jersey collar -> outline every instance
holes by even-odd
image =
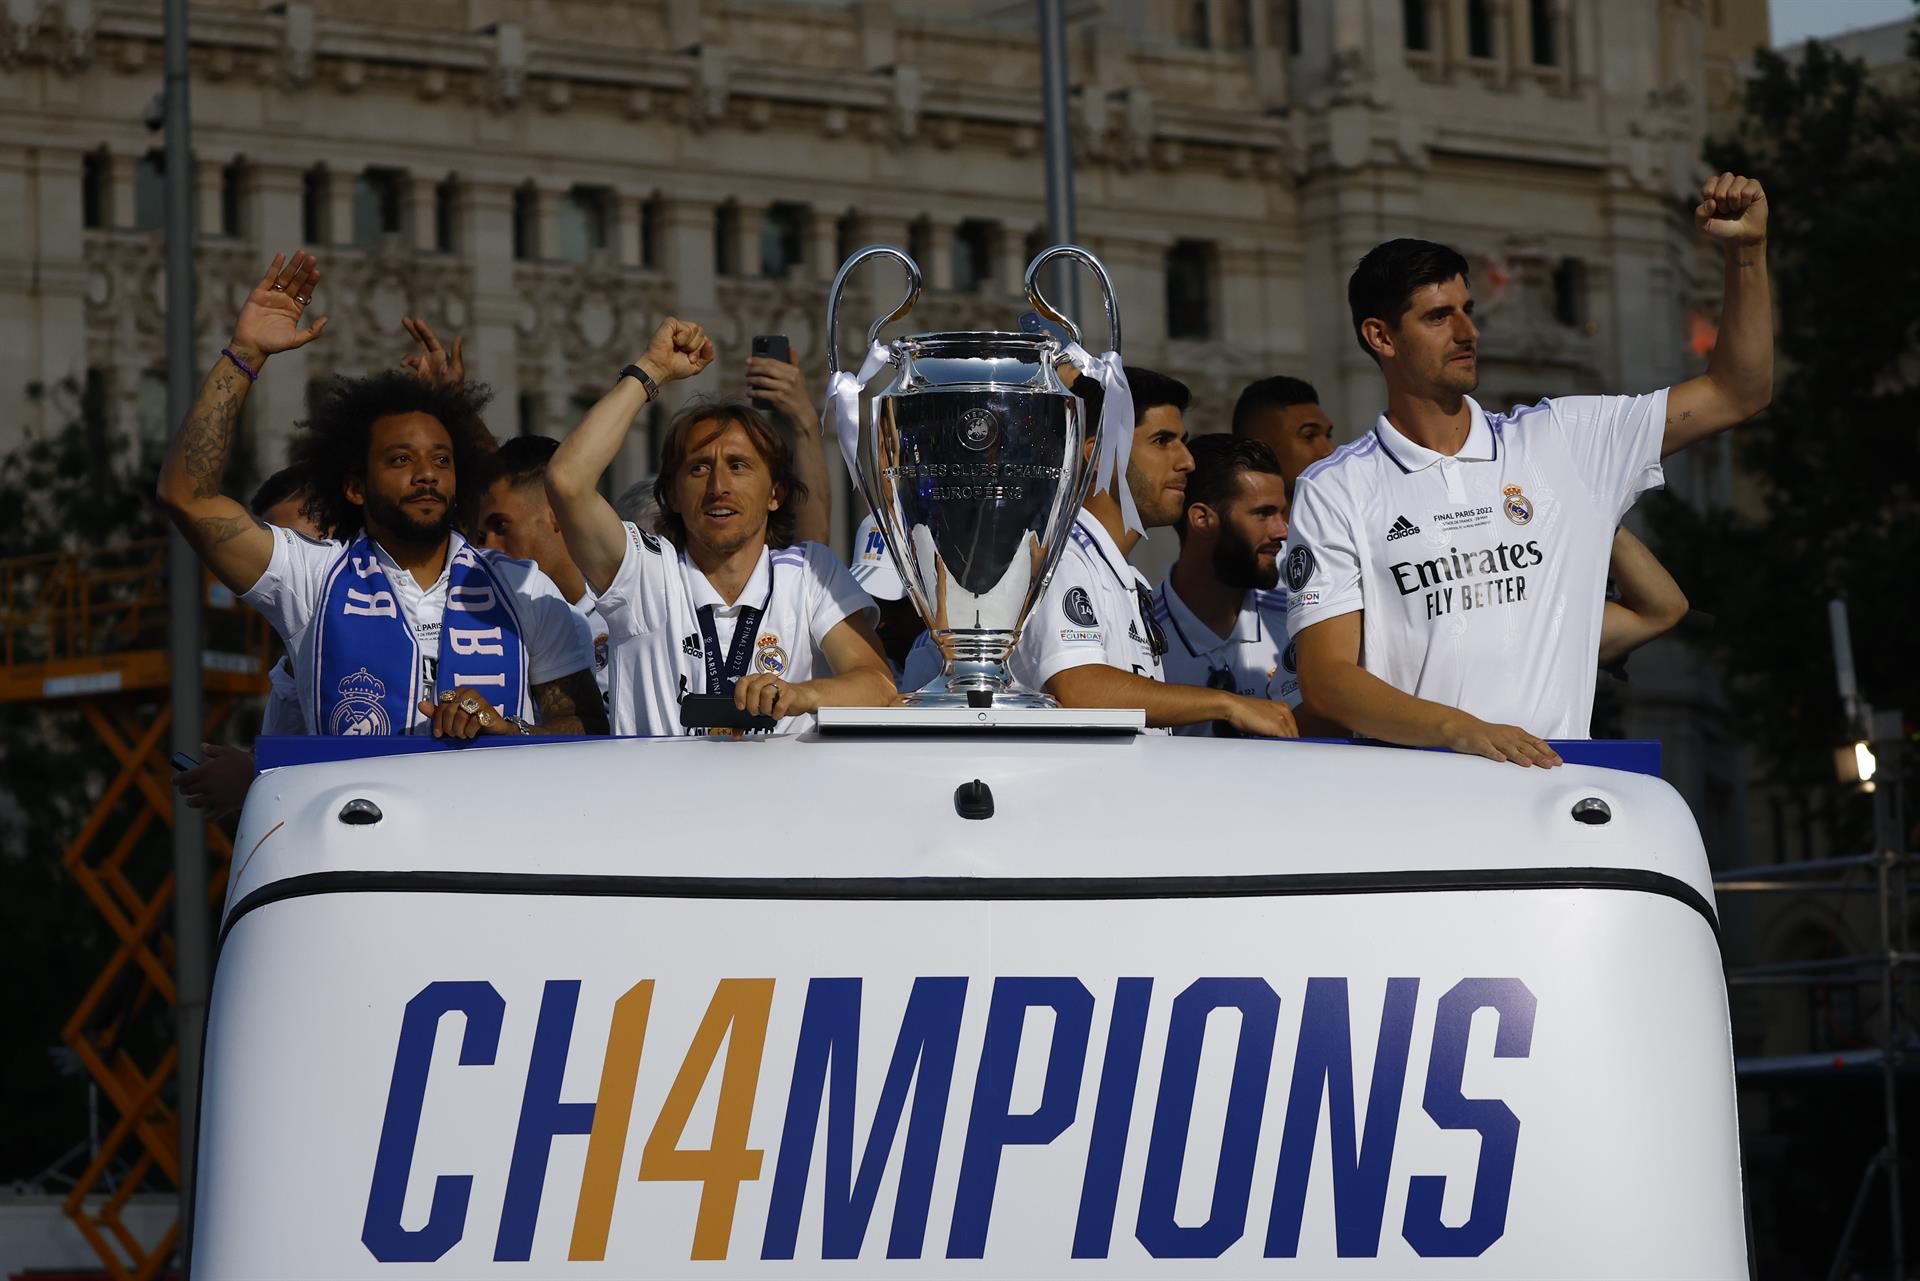
[[[1244,597],[1231,634],[1224,639],[1217,636],[1181,599],[1173,585],[1171,568],[1161,584],[1161,595],[1166,604],[1177,639],[1195,659],[1231,643],[1252,644],[1262,639],[1263,626],[1251,591]]]
[[[450,530],[447,551],[441,574],[433,583],[422,585],[376,540],[369,537],[368,541],[388,578],[395,583],[403,582],[416,590],[422,598],[430,598],[445,588],[449,580],[451,565],[466,541],[458,530]]]
[[[764,547],[749,579],[736,600],[730,604],[723,600],[712,586],[703,572],[682,552],[681,557],[687,571],[686,575],[692,604],[695,610],[711,605],[717,614],[730,615],[744,606],[761,602],[763,607],[770,603],[771,551]]]
[[[1382,450],[1401,471],[1409,474],[1422,471],[1449,456],[1426,448],[1414,442],[1391,424],[1383,412],[1376,421],[1375,432]],[[1483,410],[1472,397],[1463,397],[1470,412],[1470,430],[1465,443],[1457,454],[1450,456],[1462,461],[1493,461],[1498,459],[1499,441]]]

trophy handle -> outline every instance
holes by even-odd
[[[1121,328],[1112,281],[1105,267],[1091,252],[1077,245],[1061,244],[1047,248],[1033,259],[1026,271],[1024,281],[1026,295],[1035,310],[1043,316],[1065,326],[1073,341],[1081,341],[1080,329],[1073,321],[1059,312],[1045,298],[1040,289],[1040,274],[1044,266],[1057,257],[1068,257],[1085,265],[1096,277],[1102,290],[1105,312],[1110,334],[1110,349],[1117,352],[1121,349]]]
[[[827,320],[827,359],[829,374],[840,373],[838,335],[838,316],[842,291],[851,273],[863,261],[876,256],[888,256],[898,261],[907,274],[907,290],[899,304],[888,314],[875,321],[868,330],[867,345],[870,349],[883,326],[908,314],[921,292],[923,280],[921,269],[905,251],[893,246],[876,243],[861,249],[848,258],[836,274],[830,290]]]

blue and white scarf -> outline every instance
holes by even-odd
[[[381,736],[408,732],[421,697],[419,646],[373,546],[364,534],[347,547],[327,576],[313,657],[312,732],[332,735]],[[508,715],[524,715],[528,662],[511,593],[472,546],[454,534],[434,690],[424,696],[435,702],[440,692],[470,686]]]

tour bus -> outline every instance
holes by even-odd
[[[1646,744],[1566,743],[1554,771],[1377,745],[1188,738],[984,711],[931,714],[774,737],[537,741],[452,749],[414,739],[263,740],[221,923],[205,1056],[191,1268],[195,1279],[803,1277],[1746,1277],[1729,1021],[1709,872],[1695,824]]]

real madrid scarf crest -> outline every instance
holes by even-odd
[[[310,725],[317,734],[377,736],[408,732],[419,700],[420,650],[372,543],[363,534],[344,550],[327,576],[314,654]],[[524,715],[528,660],[510,593],[472,546],[454,534],[434,691],[428,697],[463,686],[474,688],[509,715]]]

